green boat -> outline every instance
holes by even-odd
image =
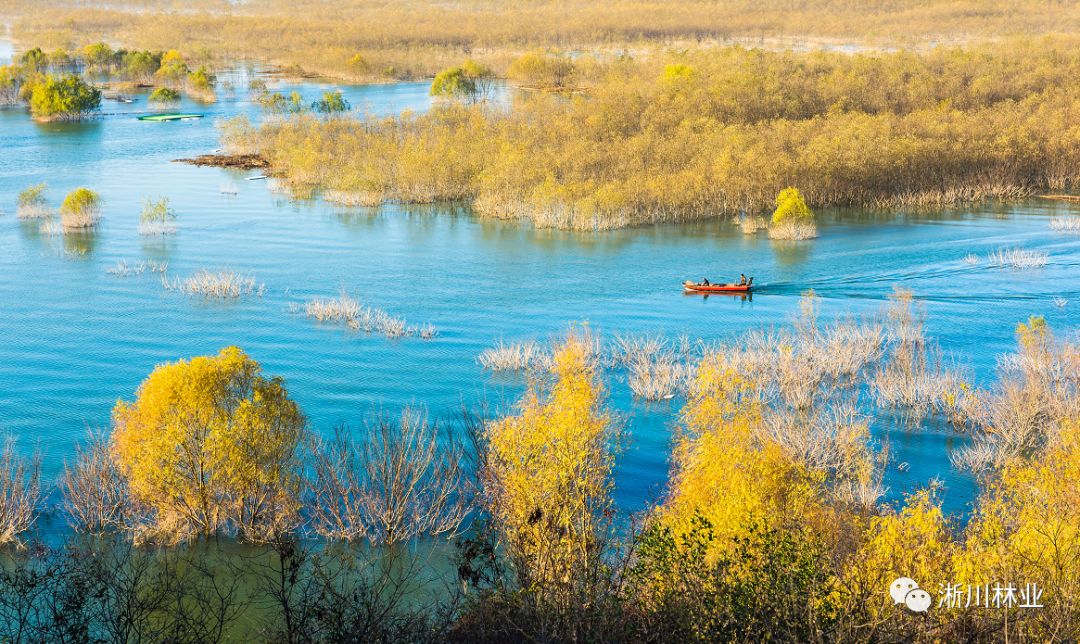
[[[190,114],[169,113],[165,114],[160,114],[146,115],[138,117],[138,120],[145,121],[161,122],[181,120],[199,119],[204,116],[200,114]]]

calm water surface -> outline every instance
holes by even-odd
[[[436,417],[479,402],[508,405],[521,390],[520,380],[485,373],[475,362],[478,352],[500,339],[551,338],[575,322],[587,322],[602,333],[655,332],[713,340],[734,339],[749,329],[787,324],[804,289],[814,288],[822,297],[824,317],[875,312],[897,284],[912,288],[925,304],[930,335],[985,382],[992,374],[996,356],[1012,347],[1014,324],[1033,314],[1044,315],[1059,333],[1072,332],[1080,318],[1080,237],[1050,232],[1049,217],[1070,212],[1068,205],[1045,201],[964,209],[943,215],[828,213],[819,240],[786,244],[743,235],[728,223],[647,228],[594,234],[536,231],[527,226],[478,220],[450,206],[416,209],[390,205],[375,211],[349,210],[317,201],[292,201],[246,173],[170,162],[219,147],[215,122],[238,113],[258,113],[245,92],[222,93],[214,105],[185,104],[180,109],[206,114],[201,121],[144,124],[134,117],[147,111],[144,97],[130,105],[105,101],[101,118],[78,124],[37,124],[21,109],[0,110],[0,295],[0,429],[18,436],[24,449],[43,449],[47,474],[56,475],[88,428],[106,427],[115,401],[130,398],[138,385],[158,363],[241,345],[272,374],[281,374],[318,431],[357,421],[370,410],[423,404]],[[611,401],[628,419],[632,440],[619,468],[617,498],[624,507],[636,509],[660,497],[668,471],[669,444],[677,406],[634,403],[623,381],[610,382]],[[950,469],[947,452],[960,443],[947,429],[909,431],[878,422],[877,435],[888,440],[895,462],[910,462],[910,471],[889,470],[890,499],[938,477],[946,482],[946,507],[962,510],[972,498],[973,483]],[[415,324],[432,323],[440,329],[437,340],[390,340],[317,324],[290,311],[291,305],[344,290]],[[75,186],[89,186],[104,197],[103,221],[96,235],[63,239],[40,234],[37,223],[19,222],[14,215],[17,192],[44,180],[53,206]],[[144,258],[168,263],[170,275],[184,277],[199,269],[233,269],[252,274],[267,287],[265,296],[221,304],[164,291],[156,274],[119,278],[106,273],[121,259],[133,264]],[[426,83],[344,88],[354,108],[376,114],[429,108]],[[765,287],[749,301],[727,297],[685,297],[678,286],[685,277],[727,279],[746,271]],[[965,254],[985,255],[1004,246],[1042,249],[1051,257],[1045,269],[1019,272],[963,263]],[[143,198],[166,196],[179,215],[180,232],[167,240],[140,238],[136,227]],[[276,88],[298,89],[311,101],[327,87],[309,84]],[[1056,295],[1070,301],[1063,309],[1051,302]],[[242,88],[246,74],[231,79]]]

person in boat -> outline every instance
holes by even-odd
[[[708,279],[704,277],[703,278],[700,285],[705,286],[710,286],[710,283]]]
[[[748,278],[746,285],[748,288],[752,287],[754,277],[753,279],[752,275],[750,278]]]
[[[740,274],[740,278],[737,284],[739,286],[743,286],[747,284],[747,278],[744,274]]]

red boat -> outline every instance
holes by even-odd
[[[713,284],[705,285],[687,280],[683,284],[685,292],[700,293],[746,293],[751,292],[752,288],[748,283],[743,285],[735,284]]]

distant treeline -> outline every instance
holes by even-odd
[[[323,119],[306,116],[272,120],[257,129],[240,120],[226,127],[226,143],[233,148],[259,152],[296,191],[318,188],[361,195],[360,202],[467,200],[484,216],[530,219],[540,226],[585,229],[707,218],[769,210],[779,189],[797,185],[812,206],[849,205],[875,207],[937,205],[988,198],[1018,198],[1040,190],[1070,191],[1080,180],[1080,134],[1074,126],[1080,104],[1078,39],[1047,38],[930,51],[850,55],[838,53],[780,53],[739,48],[696,49],[684,53],[610,59],[528,54],[511,65],[511,75],[522,85],[560,91],[519,93],[511,109],[494,108],[483,101],[442,103],[426,114],[374,119]]]
[[[452,3],[416,0],[388,3],[377,0],[232,2],[228,0],[152,3],[139,0],[121,0],[94,7],[75,2],[43,3],[24,0],[3,0],[0,5],[12,19],[18,40],[72,48],[102,39],[131,48],[158,50],[176,46],[186,51],[205,51],[221,57],[258,59],[301,70],[353,78],[426,78],[466,56],[477,57],[500,73],[514,56],[530,49],[585,50],[608,48],[615,55],[628,46],[732,39],[763,44],[782,42],[817,47],[828,41],[877,45],[922,44],[989,37],[1080,32],[1080,7],[1067,0],[1043,0],[956,2],[949,0],[893,0],[869,3],[840,0],[762,0],[618,1],[588,0],[521,2],[494,0]]]

